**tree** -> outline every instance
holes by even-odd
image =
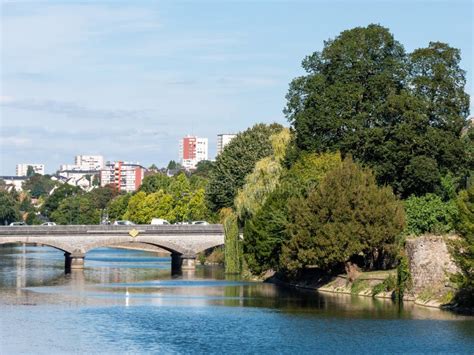
[[[117,189],[110,185],[107,186],[96,188],[87,193],[88,198],[90,199],[95,208],[102,210],[106,208],[108,204],[113,198],[117,196],[118,192]]]
[[[54,187],[56,183],[52,180],[51,180],[50,176],[46,175],[35,174],[26,180],[23,184],[23,190],[29,191],[30,195],[34,198],[38,198],[41,196],[47,196]]]
[[[461,272],[454,277],[461,289],[456,296],[456,300],[463,306],[474,307],[474,185],[468,189],[460,192],[456,201],[459,212],[459,218],[456,226],[461,236],[460,240],[455,241],[454,248],[454,258]]]
[[[149,175],[145,176],[139,189],[139,191],[143,191],[146,193],[150,193],[157,192],[162,189],[165,190],[167,189],[171,181],[169,177],[164,174],[160,173],[156,173]]]
[[[306,196],[308,191],[315,189],[323,177],[330,171],[341,165],[341,158],[339,153],[327,153],[323,154],[303,153],[288,171],[284,171],[277,187],[269,195],[260,209],[249,219],[245,221],[243,248],[248,267],[254,274],[260,274],[270,269],[277,270],[285,267],[280,265],[280,257],[282,245],[289,239],[288,229],[290,212],[289,208],[291,199]]]
[[[245,185],[239,190],[234,203],[236,207],[236,211],[237,215],[242,222],[251,217],[261,208],[269,194],[276,188],[283,169],[281,162],[285,156],[286,150],[291,137],[289,129],[282,129],[280,132],[273,134],[270,138],[273,154],[258,161],[253,170],[245,179]]]
[[[139,191],[133,195],[129,198],[128,203],[127,210],[123,217],[128,220],[130,220],[136,223],[139,223],[146,218],[145,217],[142,212],[143,208],[144,201],[147,195],[144,191]]]
[[[33,177],[31,176],[35,175],[35,171],[33,167],[30,165],[28,165],[27,170],[26,176],[29,177]]]
[[[17,204],[15,200],[8,192],[0,190],[0,224],[6,225],[12,222],[18,221],[20,219],[20,215]]]
[[[249,174],[253,169],[256,162],[272,153],[272,147],[269,138],[272,134],[281,131],[282,126],[278,124],[264,125],[266,124],[257,124],[243,132],[238,134],[226,147],[226,149],[218,156],[214,167],[210,175],[210,180],[206,190],[206,199],[212,211],[217,211],[224,207],[233,207],[234,199],[238,191],[245,183],[245,176]]]
[[[293,199],[290,203],[290,223],[288,229],[291,238],[283,245],[280,263],[285,266],[289,273],[294,273],[307,267],[314,266],[324,270],[333,270],[343,263],[362,258],[366,267],[382,266],[387,254],[393,253],[395,238],[402,232],[404,225],[404,216],[403,205],[397,199],[389,187],[378,188],[374,176],[370,170],[358,167],[351,159],[345,159],[341,166],[327,173],[316,189],[310,192],[307,198],[301,198]]]
[[[207,160],[202,160],[204,161],[199,161],[196,166],[196,170],[193,172],[193,176],[200,176],[205,178],[209,178],[211,172],[214,166],[214,162]]]
[[[130,198],[133,195],[130,193],[126,193],[128,194],[119,195],[109,202],[108,207],[107,205],[108,216],[110,220],[120,220],[124,218],[124,216],[127,211],[127,209]]]
[[[41,207],[41,213],[45,216],[49,218],[53,212],[57,209],[61,201],[66,198],[72,196],[78,195],[82,193],[82,190],[78,187],[70,185],[66,183],[61,185],[54,190],[46,199],[44,203]]]
[[[84,195],[77,195],[75,196],[71,196],[66,198],[61,201],[57,209],[51,213],[51,218],[55,223],[67,225],[67,224],[76,225],[98,224],[100,221],[100,212],[94,204],[90,196]]]
[[[465,71],[461,69],[459,65],[461,60],[460,50],[451,47],[447,44],[439,42],[430,42],[427,48],[416,49],[409,57],[411,82],[415,96],[422,98],[427,105],[426,110],[431,127],[442,128],[445,133],[450,132],[455,135],[459,135],[459,133],[464,126],[465,120],[469,114],[469,95],[463,90],[466,84]]]
[[[405,234],[420,235],[424,233],[447,233],[454,230],[455,226],[454,224],[458,213],[456,205],[453,200],[444,202],[441,197],[434,194],[428,194],[418,197],[413,195],[404,202],[407,220]]]
[[[285,113],[296,133],[295,143],[299,150],[317,152],[340,150],[343,156],[351,154],[355,160],[367,164],[373,169],[380,184],[390,184],[396,192],[406,197],[412,194],[422,195],[427,192],[433,192],[440,186],[440,177],[450,171],[461,177],[466,175],[466,149],[459,137],[467,113],[464,72],[459,68],[459,51],[441,43],[431,43],[428,48],[415,50],[410,56],[406,55],[402,46],[387,29],[376,24],[363,28],[359,27],[343,32],[333,40],[326,41],[322,52],[316,52],[304,59],[303,66],[308,74],[293,80],[288,93]]]
[[[180,169],[183,167],[180,164],[173,160],[172,160],[168,163],[167,170],[171,170]]]

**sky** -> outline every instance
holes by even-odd
[[[239,132],[259,122],[288,124],[283,112],[288,85],[293,78],[304,74],[300,64],[304,57],[323,48],[324,41],[335,37],[343,30],[375,23],[388,27],[407,52],[427,46],[430,41],[443,41],[461,50],[462,59],[461,66],[467,73],[466,92],[474,97],[473,80],[474,58],[473,48],[474,2],[470,0],[420,1],[413,0],[373,1],[134,1],[26,1],[0,0],[0,175],[14,175],[16,163],[44,163],[47,173],[54,173],[61,164],[73,164],[75,154],[99,154],[111,161],[120,160],[138,162],[145,166],[166,166],[169,160],[178,160],[179,137],[190,134],[209,138],[209,155],[212,160],[216,154],[217,134]],[[471,98],[471,114],[474,106]]]

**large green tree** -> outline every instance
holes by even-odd
[[[139,191],[143,191],[146,193],[150,193],[157,192],[162,189],[165,190],[169,185],[171,181],[171,179],[166,175],[162,173],[156,173],[149,175],[145,176],[139,189]]]
[[[284,171],[277,186],[266,199],[262,207],[249,219],[245,221],[243,246],[245,258],[250,269],[254,274],[259,274],[270,269],[277,270],[284,268],[284,265],[280,265],[280,257],[282,244],[289,239],[288,229],[290,212],[290,206],[289,201],[294,198],[305,197],[308,191],[315,189],[326,174],[341,164],[341,158],[339,153],[327,153],[323,154],[303,153],[288,171]]]
[[[290,223],[288,228],[291,239],[282,246],[281,263],[291,274],[307,267],[317,267],[324,270],[333,270],[343,263],[357,259],[363,259],[364,266],[369,267],[382,266],[387,255],[394,252],[394,245],[396,238],[404,228],[404,216],[403,205],[397,199],[389,187],[378,187],[372,174],[369,170],[359,167],[350,159],[346,159],[341,166],[327,173],[316,189],[310,192],[307,198],[292,199],[290,207]]]
[[[109,202],[108,207],[107,205],[108,216],[111,221],[119,220],[123,219],[125,214],[127,211],[128,204],[130,199],[132,195],[131,193],[126,193],[128,194],[119,195]]]
[[[45,216],[49,218],[53,212],[57,209],[61,201],[68,197],[77,195],[82,193],[82,190],[78,187],[70,185],[66,183],[54,189],[54,190],[45,200],[45,201],[41,207],[41,213]]]
[[[100,211],[89,196],[85,195],[77,195],[75,196],[71,196],[66,198],[61,201],[57,209],[51,213],[51,218],[55,223],[67,225],[70,224],[74,225],[89,224],[98,224],[100,221]]]
[[[6,191],[0,190],[0,225],[4,225],[8,224],[12,222],[19,221],[20,217],[19,208],[18,210],[18,205],[13,197]]]
[[[224,207],[232,207],[238,190],[245,184],[245,178],[254,168],[256,162],[272,153],[272,147],[269,139],[271,135],[280,131],[283,127],[278,124],[264,125],[266,124],[257,124],[243,132],[238,134],[226,147],[226,148],[217,158],[215,165],[210,174],[210,180],[206,190],[206,198],[210,207],[213,211],[217,211]]]
[[[322,51],[313,53],[302,62],[307,74],[292,81],[287,97],[288,101],[285,112],[296,133],[296,146],[302,151],[315,151],[340,150],[343,155],[351,154],[355,160],[369,164],[375,172],[379,183],[392,185],[396,192],[406,197],[414,193],[419,195],[434,191],[440,184],[440,177],[450,171],[458,175],[466,175],[466,150],[460,139],[460,132],[467,115],[467,95],[464,91],[465,80],[464,73],[459,66],[460,59],[459,51],[441,43],[431,43],[428,48],[415,50],[410,56],[406,55],[402,46],[386,28],[376,24],[344,31],[333,40],[326,41]]]

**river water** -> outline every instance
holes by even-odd
[[[65,275],[63,253],[47,247],[1,246],[0,251],[0,354],[50,354],[73,353],[79,354],[156,353],[335,353],[474,353],[474,318],[458,316],[448,312],[406,304],[401,308],[389,301],[345,295],[319,294],[313,291],[300,291],[284,289],[274,285],[226,278],[220,267],[200,267],[194,272],[171,277],[170,258],[143,252],[118,249],[98,249],[87,253],[85,270]]]

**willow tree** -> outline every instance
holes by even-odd
[[[235,203],[236,211],[240,221],[244,221],[254,215],[263,205],[268,195],[276,188],[283,170],[281,162],[285,156],[286,149],[291,138],[290,129],[283,129],[281,132],[273,134],[270,138],[273,154],[258,161],[253,170],[245,179],[245,184],[239,191],[235,199]]]
[[[233,210],[229,208],[223,208],[220,212],[222,223],[224,228],[225,238],[225,272],[229,274],[237,274],[241,272],[241,263],[242,257],[241,246],[239,234],[239,229],[237,220],[237,216]]]
[[[301,155],[288,171],[283,171],[277,186],[266,198],[262,207],[255,212],[252,217],[246,220],[244,231],[244,239],[243,243],[245,259],[250,270],[257,275],[270,269],[278,270],[286,267],[280,263],[281,246],[289,239],[288,229],[290,212],[289,200],[297,197],[306,196],[307,190],[315,188],[319,182],[327,173],[341,164],[341,158],[339,153],[328,153],[322,154],[306,153]]]

